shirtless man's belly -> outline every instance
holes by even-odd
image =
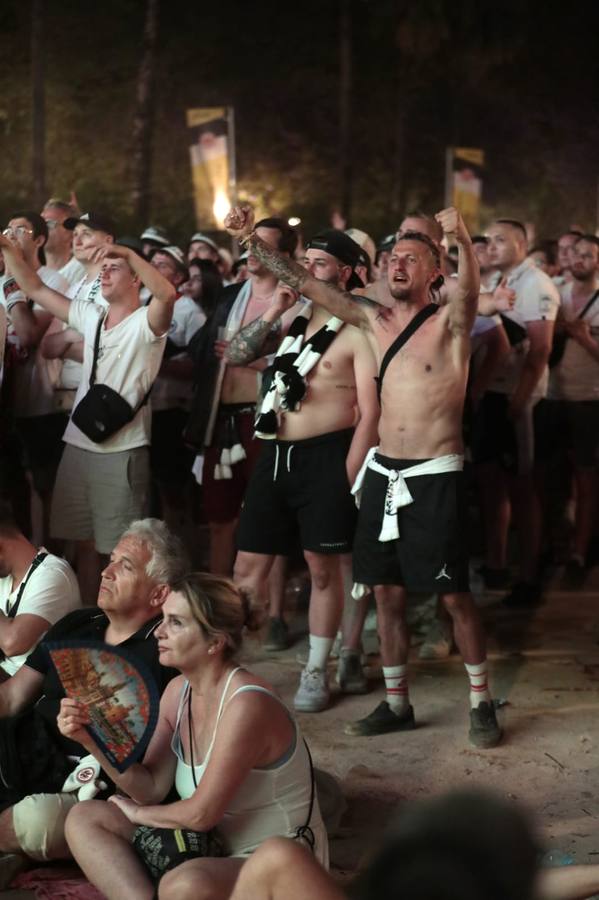
[[[386,456],[401,459],[425,459],[463,452],[462,433],[462,413],[468,370],[468,360],[457,357],[447,343],[447,327],[444,314],[441,310],[428,320],[390,362],[383,381],[381,397],[381,417],[379,422],[380,452]],[[378,340],[378,355],[382,357],[397,335],[377,329],[372,337]]]
[[[351,326],[345,327],[337,336],[334,342],[324,355],[310,377],[306,394],[298,411],[285,413],[281,418],[278,433],[278,439],[289,441],[300,440],[350,428],[356,424],[359,416],[356,406],[357,402],[357,392],[353,367],[353,351],[351,332]]]

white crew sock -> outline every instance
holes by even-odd
[[[334,638],[329,638],[317,636],[309,634],[309,655],[307,665],[308,669],[316,669],[325,670],[330,653],[334,642]]]
[[[491,702],[491,698],[488,686],[488,671],[487,660],[483,662],[475,665],[464,663],[470,682],[470,694],[469,696],[471,708],[476,708],[482,701]]]
[[[407,677],[407,664],[395,666],[383,666],[383,672],[386,690],[386,700],[390,708],[396,713],[400,713],[406,710],[409,705],[409,701]]]

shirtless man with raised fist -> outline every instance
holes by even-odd
[[[501,737],[487,683],[487,667],[483,631],[469,588],[463,477],[462,415],[470,352],[470,332],[478,309],[479,269],[465,225],[456,209],[445,209],[436,216],[445,234],[453,235],[459,249],[458,284],[445,307],[431,302],[441,281],[439,247],[420,231],[401,232],[389,261],[388,278],[394,305],[388,308],[351,295],[310,275],[305,269],[277,253],[254,234],[252,209],[234,208],[225,225],[282,281],[345,321],[364,331],[380,364],[379,387],[381,401],[380,446],[369,453],[354,489],[361,487],[360,513],[354,547],[354,580],[375,590],[386,698],[371,714],[345,728],[349,734],[370,735],[414,728],[414,712],[409,702],[406,669],[410,641],[405,617],[407,591],[438,592],[453,620],[456,642],[462,654],[470,681],[470,740],[476,747],[495,747]]]

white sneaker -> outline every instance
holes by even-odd
[[[294,699],[294,707],[297,711],[304,712],[318,712],[326,709],[329,704],[330,698],[330,693],[326,671],[321,669],[310,669],[306,666],[301,674],[299,687]]]

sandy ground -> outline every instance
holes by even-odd
[[[488,634],[491,681],[494,696],[505,702],[498,714],[506,736],[497,749],[481,751],[468,745],[467,681],[459,655],[442,662],[420,662],[414,647],[409,688],[418,726],[413,732],[369,738],[353,738],[343,734],[343,724],[370,712],[383,697],[380,669],[373,665],[372,693],[361,697],[335,696],[331,709],[316,715],[299,716],[317,765],[335,775],[341,782],[349,806],[339,832],[331,842],[332,867],[343,874],[353,871],[369,843],[406,801],[461,785],[484,786],[527,805],[533,813],[547,848],[567,854],[578,862],[599,862],[599,804],[596,787],[599,734],[599,625],[596,614],[599,592],[588,586],[578,593],[552,589],[545,604],[532,612],[508,612],[498,603],[499,595],[478,596]],[[273,681],[291,703],[299,669],[295,648],[271,660],[256,654],[256,668]]]
[[[319,714],[300,716],[301,727],[311,746],[315,764],[340,779],[348,808],[331,843],[332,869],[344,880],[354,871],[368,849],[376,843],[381,830],[406,801],[436,793],[458,785],[481,785],[527,805],[534,814],[547,848],[579,862],[599,862],[599,798],[597,794],[597,750],[599,746],[599,623],[596,612],[599,599],[599,570],[594,570],[582,591],[561,590],[558,572],[544,604],[531,612],[508,612],[498,603],[499,595],[478,595],[488,635],[493,695],[505,702],[499,713],[506,737],[497,749],[480,751],[469,746],[467,738],[468,719],[467,680],[459,656],[440,662],[419,662],[415,646],[409,687],[419,727],[411,732],[372,738],[353,738],[343,734],[343,724],[367,713],[384,697],[377,657],[369,657],[372,688],[367,696],[349,697],[335,694],[331,708]],[[269,679],[291,705],[301,667],[296,657],[306,650],[307,640],[304,633],[285,653],[267,654],[254,644],[247,658],[255,670]],[[5,898],[34,897],[31,893],[10,891],[0,893]]]

